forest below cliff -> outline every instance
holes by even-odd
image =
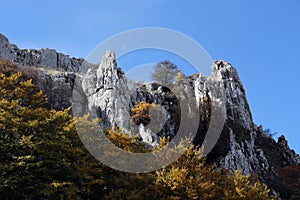
[[[239,171],[231,171],[206,163],[204,158],[200,158],[201,149],[196,146],[191,146],[181,158],[163,169],[147,173],[128,173],[115,170],[104,165],[94,158],[84,147],[78,135],[74,125],[75,121],[81,123],[83,127],[98,128],[96,120],[90,121],[88,116],[73,118],[70,114],[70,108],[63,110],[57,110],[46,108],[47,98],[35,85],[32,68],[22,68],[6,60],[0,59],[0,151],[0,199],[273,199],[267,186],[259,181],[259,176],[254,174],[244,175]],[[284,198],[299,199],[299,166],[287,166],[281,170],[280,182]],[[134,139],[125,134],[121,134],[121,130],[116,127],[111,129],[106,129],[103,133],[117,146],[131,152],[146,152],[150,150],[145,148],[145,144]],[[135,118],[143,117],[145,106],[135,108]],[[294,178],[298,175],[298,180]]]
[[[196,150],[190,149],[183,158],[173,165],[156,173],[140,174],[128,174],[112,170],[104,166],[92,157],[84,148],[76,132],[71,115],[66,110],[62,111],[50,110],[42,106],[48,101],[41,91],[36,91],[31,79],[26,78],[26,72],[18,72],[13,64],[2,60],[1,65],[1,129],[1,196],[8,199],[23,198],[28,199],[53,198],[68,199],[84,198],[99,198],[105,196],[110,199],[126,198],[131,199],[150,198],[154,199],[175,197],[196,198],[204,197],[208,199],[214,199],[218,196],[231,198],[233,195],[249,197],[254,195],[258,195],[267,198],[267,190],[265,186],[248,176],[244,176],[237,172],[232,174],[223,170],[215,170],[213,166],[204,166],[204,162],[197,158]],[[142,147],[130,141],[117,130],[108,130],[107,135],[113,142],[126,149],[132,151]],[[81,118],[82,123],[92,123],[85,118]],[[224,189],[225,185],[231,187]]]

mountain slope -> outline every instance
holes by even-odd
[[[150,83],[139,86],[130,85],[123,71],[117,66],[115,54],[109,51],[105,53],[99,66],[90,65],[82,59],[73,58],[49,49],[33,50],[21,50],[11,44],[4,36],[0,34],[0,57],[5,58],[25,66],[35,66],[39,67],[34,78],[39,88],[45,92],[49,99],[48,107],[62,109],[70,106],[73,100],[73,112],[78,114],[90,111],[96,116],[103,118],[102,125],[110,128],[117,125],[125,131],[138,132],[138,127],[130,125],[130,111],[136,103],[142,101],[158,104],[165,108],[170,117],[162,126],[162,130],[155,136],[167,136],[174,137],[180,125],[174,104],[176,104],[176,99],[171,97],[171,92],[154,83]],[[215,61],[212,67],[212,77],[197,75],[184,77],[173,85],[179,88],[177,99],[190,99],[195,98],[200,110],[204,112],[200,117],[199,127],[194,142],[200,145],[203,141],[210,122],[211,112],[210,102],[214,101],[215,90],[212,82],[224,88],[226,116],[223,130],[217,143],[208,155],[208,162],[213,163],[231,170],[240,170],[245,174],[256,173],[260,176],[262,181],[268,185],[276,192],[280,191],[279,174],[281,169],[287,165],[300,165],[299,155],[289,148],[284,136],[279,137],[277,142],[253,122],[250,109],[247,101],[244,88],[236,70],[231,64],[223,61]],[[151,145],[158,141],[154,139],[147,142]],[[142,131],[148,133],[147,127],[142,127]],[[190,115],[195,115],[195,111],[188,111]]]

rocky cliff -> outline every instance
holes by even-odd
[[[158,145],[158,137],[167,136],[174,137],[180,125],[180,116],[178,116],[178,102],[187,99],[195,99],[198,106],[199,118],[199,125],[194,143],[201,144],[208,128],[211,118],[211,109],[210,104],[214,98],[212,94],[216,92],[212,86],[212,81],[224,89],[226,114],[225,123],[223,130],[217,143],[208,155],[208,161],[232,170],[240,170],[246,174],[255,172],[260,175],[261,179],[277,192],[278,188],[278,174],[283,165],[300,165],[299,155],[289,148],[284,136],[279,137],[277,142],[253,122],[250,109],[247,101],[244,88],[236,70],[231,64],[224,61],[215,61],[212,67],[212,77],[205,77],[200,74],[183,77],[174,84],[176,95],[170,89],[155,83],[147,83],[140,85],[133,84],[126,78],[125,74],[117,65],[115,53],[109,50],[105,53],[99,66],[88,65],[88,71],[86,65],[81,67],[85,60],[72,58],[50,49],[32,50],[21,50],[11,44],[4,36],[0,34],[0,57],[5,58],[25,66],[40,66],[36,78],[37,85],[49,96],[49,107],[60,109],[66,108],[73,102],[73,112],[77,114],[90,112],[94,115],[102,118],[101,126],[110,128],[117,125],[125,132],[140,133],[142,139],[151,146]],[[167,119],[162,122],[160,131],[156,132],[151,129],[144,123],[135,124],[130,121],[130,110],[140,101],[161,105],[161,114]],[[188,113],[194,116],[196,111],[188,108]],[[82,74],[78,72],[83,68]]]
[[[85,70],[94,66],[84,61],[84,59],[71,57],[67,55],[57,52],[52,49],[41,49],[37,50],[33,49],[19,49],[15,44],[11,44],[7,38],[4,35],[0,34],[0,58],[4,58],[18,64],[22,67],[32,67],[32,77],[40,89],[42,89],[47,96],[49,100],[47,107],[57,109],[63,109],[71,106],[72,90],[78,71],[87,71]]]
[[[61,53],[56,52],[55,50],[46,48],[47,49],[41,49],[37,50],[31,49],[19,49],[15,44],[10,44],[8,40],[4,35],[0,34],[0,57],[5,58],[9,60],[23,65],[36,66],[42,66],[46,68],[56,69],[58,70],[75,71],[79,70],[84,60],[83,59],[71,58],[68,56]]]

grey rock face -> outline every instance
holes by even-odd
[[[299,155],[288,147],[287,142],[283,136],[280,137],[277,143],[253,123],[252,117],[243,86],[235,69],[230,64],[223,61],[216,61],[212,67],[213,71],[212,79],[223,84],[226,97],[226,121],[219,143],[226,141],[229,148],[222,154],[214,154],[214,150],[212,151],[213,159],[218,161],[217,164],[231,170],[240,170],[245,174],[253,173],[254,172],[260,175],[261,179],[273,189],[278,190],[275,185],[278,180],[278,174],[280,169],[285,165],[295,165],[299,164]],[[215,150],[221,145],[217,144]]]
[[[299,155],[296,154],[295,151],[291,150],[289,146],[288,147],[288,143],[284,136],[283,135],[279,137],[277,143],[280,148],[281,150],[282,148],[282,151],[283,157],[288,158],[286,159],[294,162],[292,163],[299,164],[300,164],[300,159]]]
[[[230,148],[225,157],[221,158],[221,162],[226,168],[233,169],[237,169],[241,170],[245,173],[250,173],[258,164],[258,159],[255,154],[254,139],[255,132],[251,114],[243,86],[236,71],[230,64],[223,61],[216,61],[212,67],[213,72],[212,79],[219,82],[223,85],[226,102],[226,112],[227,122],[225,126],[229,129],[229,144]],[[264,165],[268,165],[265,162]]]
[[[112,127],[116,125],[122,128],[124,132],[128,132],[130,129],[130,115],[129,111],[130,97],[130,92],[127,85],[127,79],[126,79],[123,71],[119,68],[117,68],[115,54],[111,51],[107,51],[103,56],[100,64],[98,69],[89,69],[85,76],[83,77],[82,86],[83,90],[86,94],[88,101],[88,107],[92,113],[98,117],[102,118],[102,126],[106,128],[108,127]]]
[[[73,73],[64,73],[52,74],[48,74],[42,71],[41,70],[38,74],[37,83],[37,87],[43,91],[47,97],[48,99],[47,107],[59,110],[67,108],[71,106],[72,91],[76,77],[77,76]]]
[[[153,103],[158,106],[160,106],[160,115],[165,117],[164,119],[156,118],[158,119],[153,118],[156,116],[151,116],[151,122],[149,126],[153,126],[152,130],[155,130],[156,134],[161,137],[166,137],[170,136],[172,138],[174,137],[178,128],[178,120],[176,120],[176,110],[178,106],[178,100],[173,95],[168,88],[161,86],[156,83],[148,83],[136,88],[136,90],[132,93],[131,97],[130,108],[134,107],[135,103],[142,102]],[[148,126],[145,127],[148,128]],[[148,124],[143,124],[146,125]]]
[[[231,120],[235,121],[240,124],[247,129],[251,129],[253,126],[253,121],[248,102],[247,101],[244,88],[240,80],[237,72],[235,68],[233,68],[230,64],[223,61],[216,61],[212,67],[212,77],[213,79],[223,83],[226,97],[227,101],[227,117]]]
[[[55,69],[63,71],[69,71],[74,72],[78,71],[83,63],[84,59],[70,58],[69,56],[59,53],[52,49],[38,49],[40,50],[19,49],[16,45],[10,44],[7,38],[0,33],[0,57],[5,58],[11,61],[24,65],[42,66],[42,67]]]
[[[159,140],[158,136],[149,129],[145,129],[144,125],[142,124],[140,124],[139,129],[139,133],[143,141],[151,147],[154,147],[159,146]]]

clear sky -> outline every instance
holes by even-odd
[[[274,132],[285,135],[291,147],[300,153],[300,133],[299,129],[300,121],[299,113],[300,87],[299,80],[300,62],[296,59],[300,59],[300,0],[270,0],[258,1],[225,0],[198,1],[136,0],[118,1],[114,0],[106,1],[99,0],[91,1],[52,0],[48,1],[29,0],[25,1],[12,0],[8,1],[1,0],[0,25],[0,32],[8,37],[11,42],[16,44],[21,48],[52,48],[71,56],[85,58],[92,49],[98,44],[109,37],[120,32],[135,28],[154,26],[173,29],[192,37],[206,49],[213,59],[222,59],[229,62],[236,67],[245,88],[254,119],[256,124],[263,124],[264,129],[269,128]]]

